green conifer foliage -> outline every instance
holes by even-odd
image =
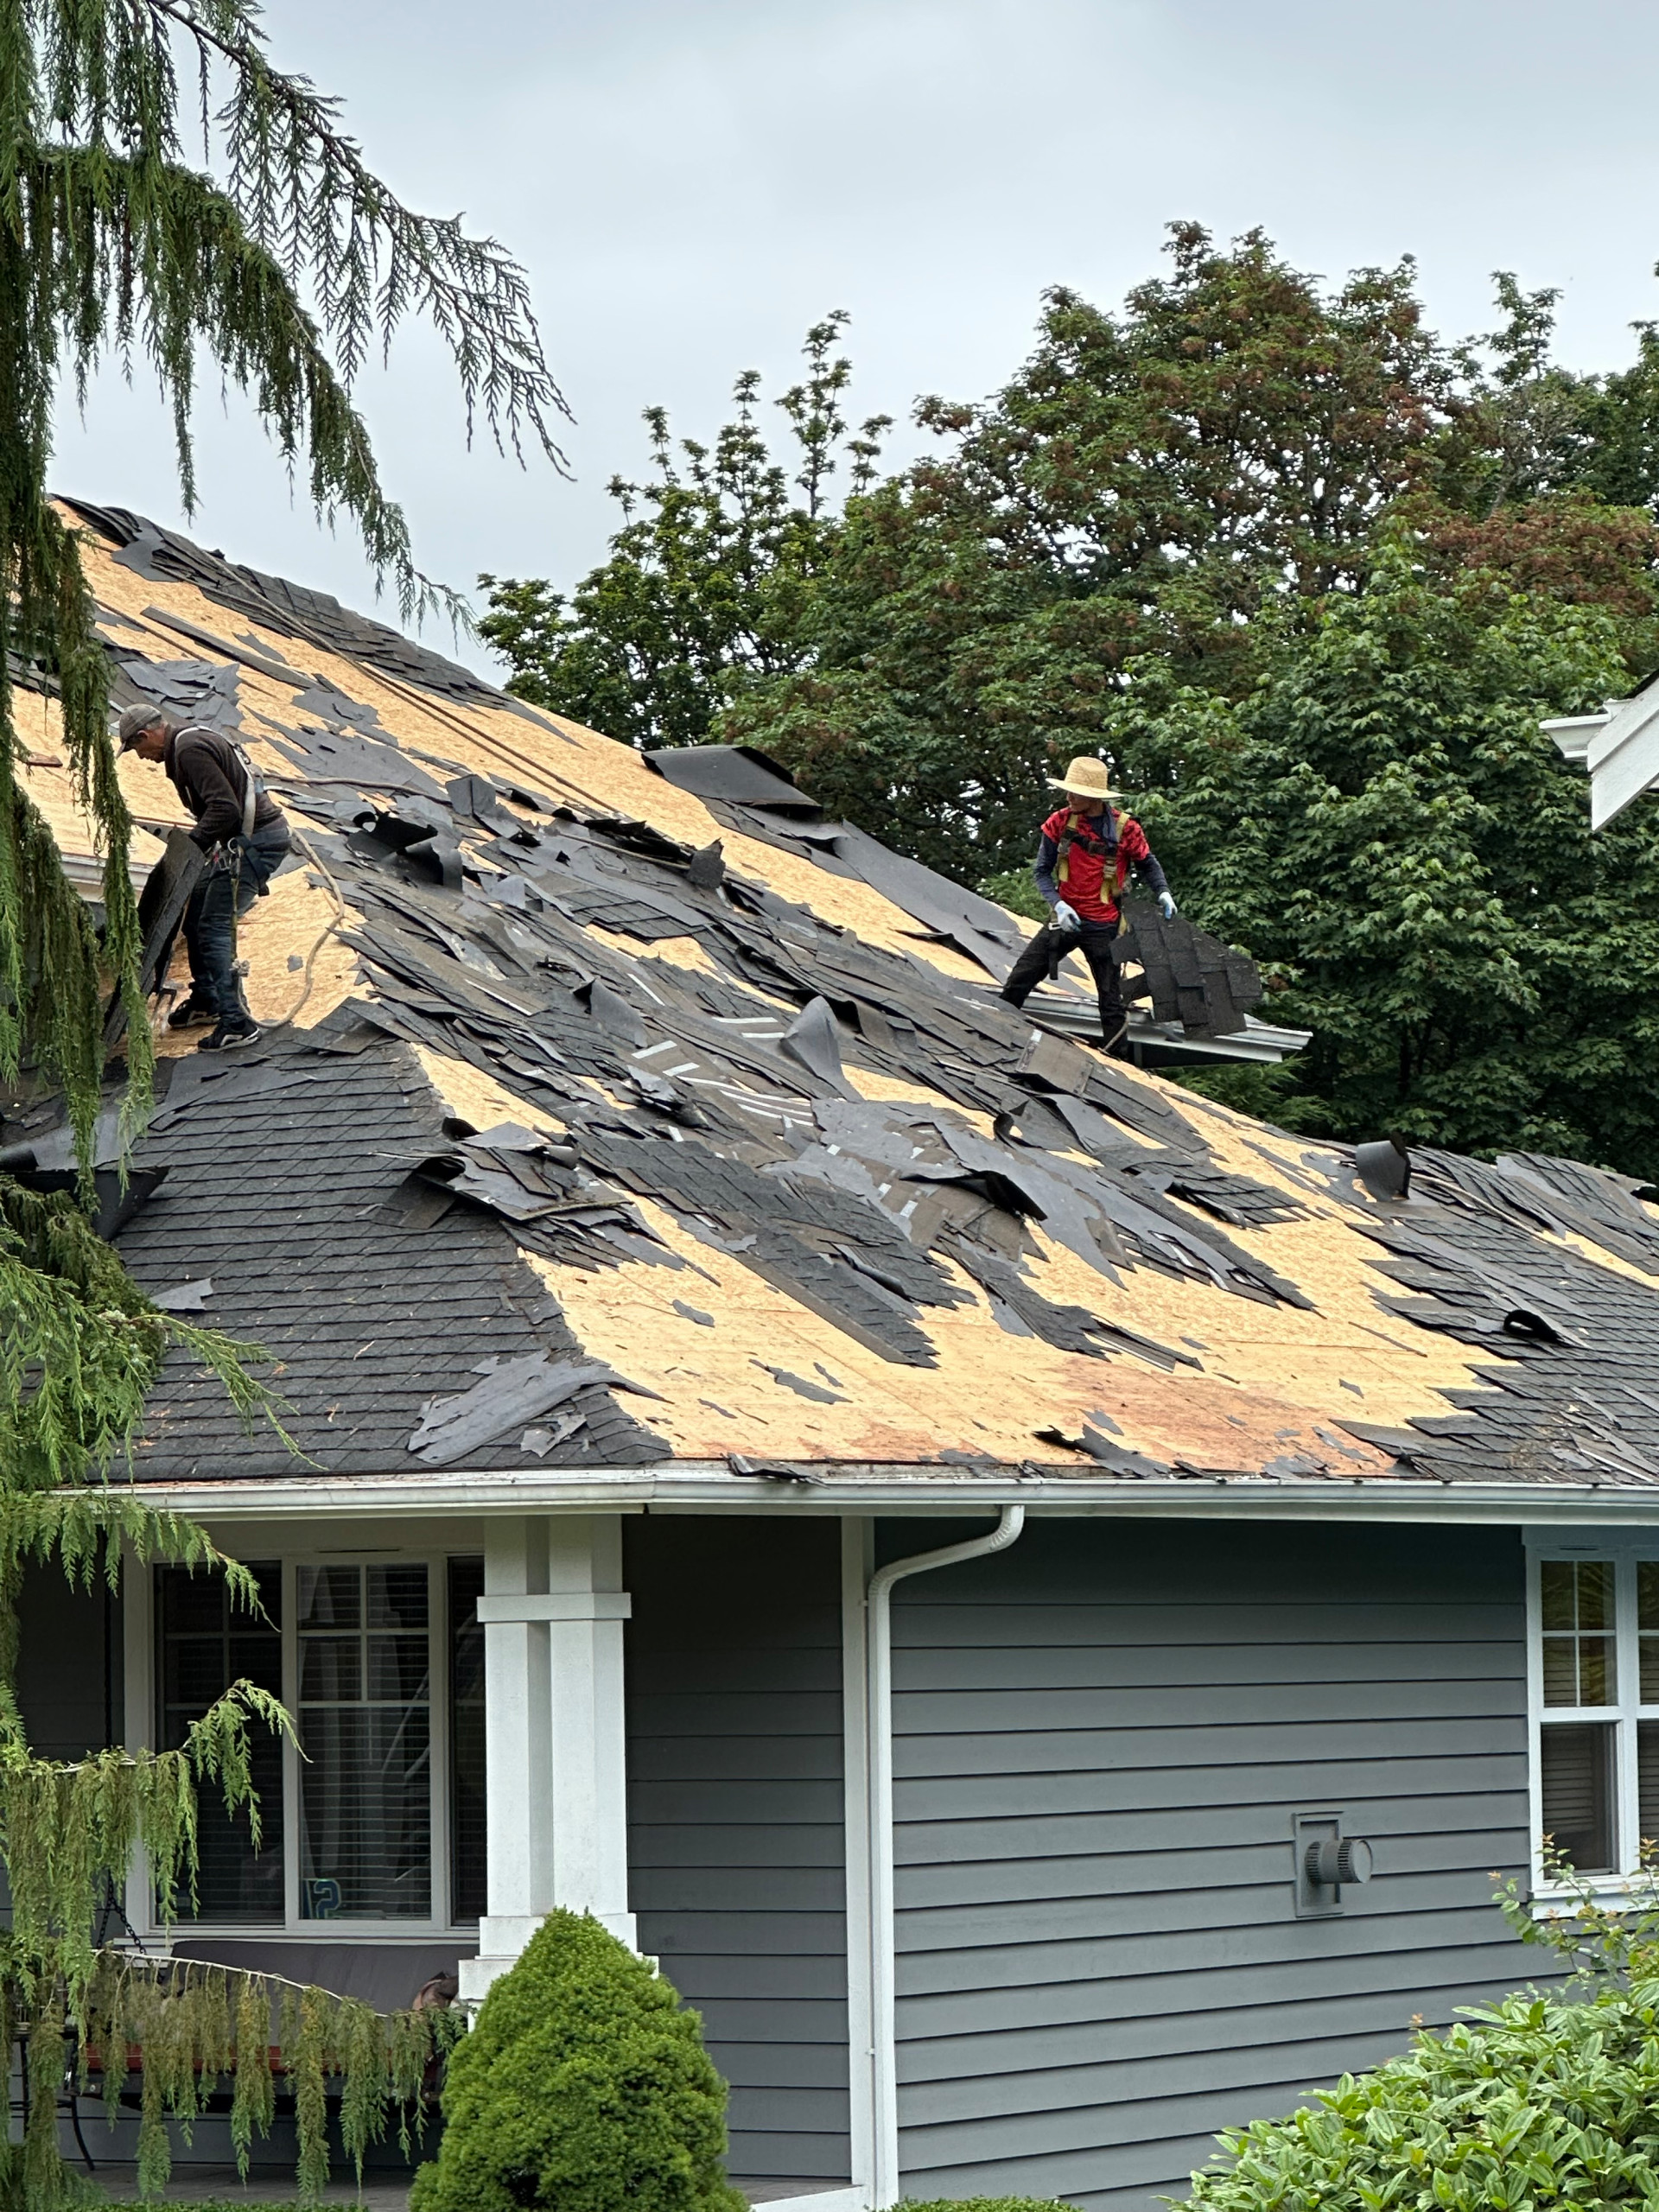
[[[245,395],[324,518],[348,516],[406,615],[448,598],[416,569],[404,516],[383,489],[352,382],[410,315],[425,317],[451,349],[467,415],[502,448],[559,456],[550,427],[563,404],[545,364],[523,272],[495,242],[406,208],[366,165],[331,99],[269,63],[254,0],[0,0],[0,1080],[28,1065],[62,1088],[90,1191],[108,991],[126,1013],[128,1128],[143,1122],[152,1077],[124,810],[110,738],[106,666],[74,532],[47,497],[53,407],[66,368],[83,400],[105,361],[152,373],[171,408],[186,507],[196,488],[189,427],[200,364]],[[133,2056],[143,2075],[142,2182],[152,2192],[166,2183],[168,2114],[188,2121],[225,2075],[233,2079],[232,2134],[241,2157],[273,2113],[272,2048],[297,2105],[302,2190],[315,2195],[327,2173],[324,2120],[334,2083],[346,2145],[358,2159],[396,2108],[407,2115],[449,2030],[437,2013],[376,2017],[362,2005],[217,1968],[159,1967],[93,1944],[101,1902],[144,1847],[163,1918],[195,1878],[197,1788],[209,1785],[255,1824],[249,1730],[289,1725],[279,1707],[249,1683],[233,1684],[174,1753],[105,1751],[71,1765],[34,1758],[13,1694],[18,1588],[26,1562],[56,1558],[73,1583],[162,1559],[228,1576],[239,1603],[257,1604],[253,1585],[202,1533],[115,1483],[162,1357],[178,1348],[206,1363],[249,1421],[272,1410],[245,1372],[253,1351],[154,1308],[68,1198],[41,1198],[0,1175],[0,1855],[13,1910],[0,1946],[0,2079],[26,2037],[32,2109],[25,2143],[0,2145],[0,2207],[51,2208],[69,2187],[56,2145],[56,2107],[67,2045],[117,2094]],[[22,783],[13,694],[21,683],[56,697],[74,785],[102,849],[104,928],[98,933]]]
[[[744,2198],[723,2179],[726,2088],[703,2050],[698,2016],[680,2009],[674,1988],[590,1916],[560,1910],[550,1914],[513,1967],[492,1986],[471,2033],[453,2055],[442,2100],[446,2129],[437,2158],[416,2175],[410,2212],[741,2212]]]
[[[104,359],[148,366],[171,406],[187,508],[196,490],[190,428],[199,353],[251,400],[279,449],[302,475],[319,514],[351,516],[378,572],[392,580],[405,616],[442,597],[416,568],[404,515],[382,489],[366,429],[350,397],[353,376],[411,313],[425,315],[452,349],[470,429],[479,413],[498,444],[536,443],[557,461],[549,420],[563,404],[544,364],[524,275],[495,243],[408,210],[367,168],[329,99],[270,65],[250,0],[0,0],[0,1076],[13,1077],[27,1049],[63,1083],[79,1132],[90,1136],[100,1070],[99,953],[127,1007],[134,1111],[142,1111],[149,1078],[148,1033],[137,1002],[137,926],[127,855],[130,829],[107,734],[106,672],[74,535],[47,499],[53,401],[65,362],[82,397]],[[103,839],[105,930],[101,949],[42,821],[19,785],[12,687],[18,670],[60,696],[64,741],[79,795]],[[186,158],[185,128],[221,172],[207,175]]]

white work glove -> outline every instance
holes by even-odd
[[[1055,906],[1052,917],[1055,926],[1063,931],[1081,933],[1082,924],[1080,918],[1070,905],[1061,899]]]
[[[1166,890],[1158,894],[1157,902],[1166,921],[1175,919],[1178,911],[1176,903],[1172,894]]]

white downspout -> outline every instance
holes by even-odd
[[[873,2107],[872,2205],[880,2209],[898,2203],[900,2187],[897,2094],[891,1612],[891,1590],[899,1580],[1003,1550],[1019,1538],[1026,1519],[1023,1504],[1004,1505],[996,1527],[986,1535],[893,1561],[874,1573],[865,1595],[868,1686],[868,1770]]]

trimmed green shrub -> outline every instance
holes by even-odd
[[[410,2196],[410,2212],[747,2212],[744,2199],[724,2179],[726,2088],[703,2050],[698,2016],[679,2009],[673,1987],[590,1916],[556,1910],[538,1930],[515,1966],[491,1986],[473,2029],[451,2056],[442,2102],[446,2127],[436,2158],[418,2171]]]
[[[1420,2032],[1407,2053],[1361,2076],[1346,2076],[1292,2115],[1224,2133],[1217,2158],[1194,2176],[1190,2205],[1213,2212],[1659,2212],[1659,1899],[1648,1895],[1630,1913],[1606,1913],[1582,1890],[1578,1910],[1553,1921],[1535,1921],[1510,1884],[1498,1900],[1522,1940],[1548,1945],[1577,1970],[1565,1988],[1521,1991],[1490,2008],[1469,2008],[1446,2033]]]

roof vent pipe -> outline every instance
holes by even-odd
[[[1411,1168],[1409,1153],[1397,1138],[1393,1137],[1358,1145],[1354,1149],[1355,1168],[1366,1190],[1379,1201],[1405,1200],[1409,1195]]]
[[[874,1573],[866,1591],[866,1659],[868,1673],[871,1986],[874,2164],[871,2202],[877,2208],[895,2204],[900,2197],[896,2063],[894,1876],[893,1774],[891,1591],[900,1580],[1004,1550],[1017,1540],[1025,1524],[1024,1505],[1004,1505],[995,1528],[983,1536],[895,1560]]]

